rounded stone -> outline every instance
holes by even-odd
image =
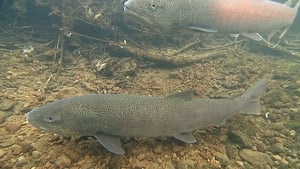
[[[36,159],[37,158],[38,158],[43,154],[41,152],[37,151],[32,151],[32,157]]]
[[[255,151],[248,149],[244,149],[240,151],[240,156],[245,160],[252,164],[257,165],[271,164],[272,162],[272,161],[268,154],[257,151]]]
[[[25,165],[28,164],[28,160],[23,156],[21,156],[17,158],[16,166],[22,168],[24,168]]]
[[[23,152],[22,146],[21,146],[17,144],[13,145],[11,148],[13,156],[14,155],[18,155]]]
[[[71,160],[65,155],[60,155],[56,161],[55,160],[55,164],[61,168],[65,168],[71,165]]]
[[[0,158],[1,158],[7,154],[7,152],[2,149],[0,149]]]
[[[178,169],[194,169],[195,167],[196,162],[192,160],[186,159],[182,160],[181,160],[176,163],[175,168]]]
[[[226,144],[226,152],[227,156],[231,159],[235,159],[238,155],[238,147],[236,145],[232,144],[228,144],[230,143]]]
[[[158,145],[153,149],[154,153],[159,154],[161,154],[163,149],[162,145]]]
[[[8,122],[5,126],[6,131],[11,132],[9,133],[13,133],[20,129],[22,124],[21,123],[13,122]]]
[[[229,161],[228,155],[227,157],[226,153],[223,153],[217,152],[215,156],[216,160],[220,161],[222,163],[220,164],[227,165]]]
[[[1,103],[0,104],[0,110],[7,111],[13,109],[13,107],[14,107],[16,103],[8,100],[6,100]]]
[[[270,148],[270,151],[275,154],[277,154],[281,153],[285,151],[283,145],[283,143],[277,143],[273,144]]]
[[[4,122],[5,121],[5,117],[1,116],[0,117],[0,124]]]
[[[12,115],[14,113],[11,111],[4,111],[0,110],[0,124],[4,122],[5,122],[6,118]]]

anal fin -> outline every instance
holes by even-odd
[[[125,152],[121,145],[120,138],[116,136],[109,135],[103,134],[96,134],[98,135],[94,135],[97,139],[99,143],[103,146],[109,151],[116,154],[124,154]]]

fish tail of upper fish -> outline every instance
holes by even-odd
[[[242,112],[252,114],[260,114],[261,110],[260,102],[260,98],[265,92],[267,85],[268,80],[266,79],[261,79],[248,89],[241,97],[242,100],[244,100],[244,106]]]
[[[262,40],[270,46],[274,48],[275,47],[278,45],[281,40],[285,35],[289,29],[290,28],[290,24],[289,26],[285,27],[281,33],[280,34],[278,38],[279,38],[279,40],[276,44],[272,44],[270,39],[275,35],[275,33],[279,31],[280,30],[275,30],[267,34],[267,40],[262,37],[259,33],[241,33],[246,37],[247,37],[256,41],[260,41]],[[300,0],[298,0],[298,2],[292,7],[295,12],[295,18],[300,6]],[[292,6],[293,3],[292,0],[287,0],[284,4],[288,6]]]
[[[290,27],[291,26],[289,26],[285,28],[279,36],[280,41],[284,36]],[[298,0],[298,1],[293,8],[294,8],[295,12],[295,16],[296,15],[298,10],[300,6],[300,0]],[[289,6],[293,3],[289,0],[285,3],[285,4]],[[272,38],[272,35],[268,37],[268,39]]]
[[[300,6],[300,0],[298,0],[298,1],[295,6],[296,7],[294,7],[297,11]]]

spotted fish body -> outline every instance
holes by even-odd
[[[234,34],[244,34],[244,35],[254,39],[259,40],[258,33],[270,33],[282,28],[286,28],[290,26],[295,19],[300,4],[300,0],[293,8],[287,5],[267,0],[129,0],[124,3],[124,9],[125,13],[134,18],[138,18],[140,22],[141,20],[153,26],[162,27],[168,29],[188,28],[190,29],[211,32],[226,32]]]
[[[114,94],[96,94],[72,97],[52,102],[30,112],[26,115],[29,122],[38,128],[67,136],[78,134],[84,136],[95,136],[100,143],[111,152],[119,154],[124,154],[119,138],[122,137],[135,137],[144,136],[148,137],[165,136],[171,136],[187,143],[194,143],[196,140],[191,133],[194,130],[207,127],[211,125],[220,125],[224,123],[226,119],[240,112],[249,113],[260,113],[260,108],[259,97],[263,94],[266,87],[267,80],[263,79],[254,84],[243,96],[229,99],[200,99],[198,98],[192,99],[191,91],[182,92],[163,97],[138,96],[134,95]]]

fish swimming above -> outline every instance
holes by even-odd
[[[78,96],[67,98],[49,103],[26,114],[27,120],[34,126],[40,129],[67,136],[75,135],[88,136],[95,136],[99,143],[103,145],[108,151],[118,154],[124,154],[125,152],[121,146],[120,137],[146,137],[169,136],[177,139],[186,143],[195,143],[196,140],[192,134],[192,131],[214,125],[218,126],[222,124],[229,118],[238,113],[247,113],[260,114],[260,98],[263,94],[267,85],[267,79],[262,79],[257,82],[245,92],[242,96],[226,99],[210,99],[192,98],[192,91],[185,91],[161,97],[157,97],[117,94],[97,94]]]
[[[245,36],[258,41],[263,40],[263,37],[258,33],[265,33],[270,35],[271,37],[277,30],[284,29],[282,33],[279,37],[282,38],[290,26],[294,21],[300,4],[300,0],[297,3],[294,7],[290,7],[291,0],[289,0],[284,4],[283,4],[269,0],[127,0],[124,4],[124,11],[126,15],[140,22],[146,23],[152,27],[164,28],[165,30],[186,29],[198,30],[208,32],[225,32],[233,34],[241,34]]]

